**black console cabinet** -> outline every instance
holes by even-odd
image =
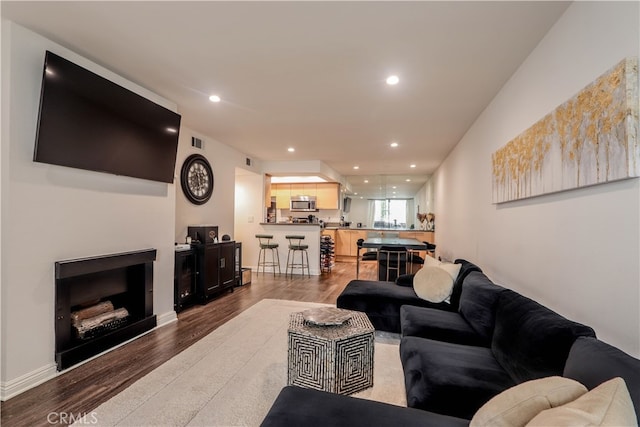
[[[199,301],[203,303],[212,296],[227,289],[233,290],[236,276],[235,269],[236,243],[232,240],[219,243],[199,244],[191,245],[195,253],[197,274],[196,277],[196,294]]]
[[[196,257],[193,249],[187,249],[189,250],[177,251],[175,253],[174,291],[174,309],[177,313],[195,301],[196,293]]]

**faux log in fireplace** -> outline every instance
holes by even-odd
[[[55,333],[57,370],[61,370],[87,359],[155,327],[157,318],[153,313],[153,263],[156,258],[156,249],[55,262],[56,297],[55,316]],[[97,307],[103,318],[95,317],[88,319],[102,327],[79,331],[75,323],[78,319],[78,313],[95,312]],[[118,314],[126,313],[126,315],[113,316],[112,321],[105,321],[110,315],[104,313],[103,307],[108,307]]]

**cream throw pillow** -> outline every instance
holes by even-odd
[[[447,262],[442,262],[430,256],[426,256],[424,262],[423,267],[438,267],[443,269],[449,273],[452,277],[453,281],[455,281],[460,271],[462,264],[451,263]]]
[[[441,263],[438,267],[446,271],[452,278],[454,282],[457,278],[460,271],[462,265],[461,264],[449,263]]]
[[[413,279],[413,288],[418,297],[425,300],[436,303],[442,302],[451,294],[453,285],[453,280],[449,273],[440,267],[427,266],[418,270]]]
[[[508,389],[492,398],[477,411],[470,423],[470,427],[490,426],[495,427],[523,427],[543,410],[556,407],[572,401],[588,392],[586,387],[574,380],[556,376],[524,382]]]
[[[423,266],[425,267],[434,266],[436,267],[443,263],[440,261],[430,256],[426,256],[425,259]]]
[[[529,422],[526,426],[617,426],[634,426],[638,425],[633,403],[623,378],[617,377],[602,384],[573,401],[562,406],[542,411]]]

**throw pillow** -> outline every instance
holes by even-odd
[[[433,257],[429,256],[426,256],[424,262],[423,267],[436,266],[436,267],[443,263],[442,262],[438,260]]]
[[[508,389],[492,398],[477,411],[470,423],[470,427],[490,426],[495,427],[523,427],[541,411],[571,402],[588,391],[585,386],[574,380],[557,376],[553,376],[524,382]]]
[[[455,281],[463,264],[459,264],[447,262],[442,262],[430,256],[426,256],[424,262],[423,267],[438,267],[442,268],[446,271],[451,275],[453,280]]]
[[[443,301],[451,295],[453,284],[453,280],[448,272],[439,267],[423,267],[414,275],[413,286],[415,292],[420,298],[431,302],[438,303]]]
[[[438,266],[443,269],[448,273],[449,273],[452,278],[454,282],[457,278],[460,271],[462,265],[460,264],[448,263],[442,263]]]
[[[571,402],[558,407],[542,411],[529,422],[526,426],[637,426],[638,424],[634,408],[625,382],[622,378],[618,377],[609,380]]]

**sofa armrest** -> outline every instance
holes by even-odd
[[[262,423],[260,427],[288,427],[292,426],[319,427],[334,426],[357,427],[385,426],[394,427],[398,426],[409,427],[465,427],[469,425],[469,420],[462,419],[411,408],[397,406],[384,403],[314,390],[291,386],[283,388]]]
[[[624,379],[635,407],[636,415],[640,425],[640,360],[629,355],[621,350],[593,337],[578,337],[571,347],[564,369],[563,376],[573,379],[583,384],[590,390],[604,382],[616,377],[620,377]]]

